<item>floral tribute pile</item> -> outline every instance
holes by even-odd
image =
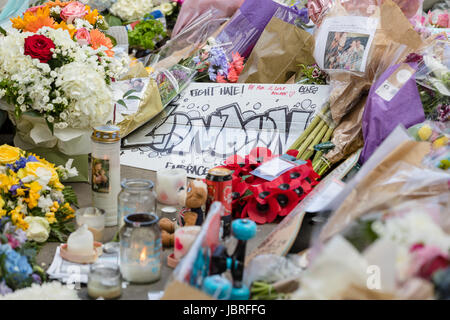
[[[254,149],[244,158],[237,155],[232,156],[227,159],[223,167],[233,171],[232,190],[232,200],[233,214],[234,218],[244,218],[248,217],[259,224],[272,223],[278,216],[283,217],[289,214],[299,202],[305,198],[312,190],[314,186],[318,184],[319,175],[313,170],[311,161],[308,161],[304,164],[291,169],[272,181],[268,181],[251,174],[251,172],[264,163],[278,156],[279,155],[273,155],[270,149],[259,147]],[[298,151],[296,150],[288,150],[287,155],[293,157],[294,161]]]
[[[15,147],[3,144],[0,148],[0,218],[8,218],[13,226],[25,232],[29,240],[42,243],[49,239],[65,242],[68,234],[73,231],[72,219],[75,215],[71,205],[77,202],[76,196],[71,188],[66,187],[60,182],[61,178],[65,179],[78,175],[77,169],[71,167],[71,159],[65,167],[61,166],[56,167],[44,159]]]
[[[56,128],[63,129],[67,127],[82,129],[105,123],[113,110],[113,96],[109,84],[126,71],[127,57],[119,59],[114,57],[112,40],[102,32],[109,27],[100,13],[77,1],[62,2],[58,0],[48,2],[41,6],[31,8],[21,17],[11,19],[14,29],[9,32],[1,31],[5,35],[0,37],[0,98],[15,107],[15,114],[18,119],[25,112],[44,118],[52,131]]]

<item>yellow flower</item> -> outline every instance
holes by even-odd
[[[20,158],[22,151],[21,149],[4,144],[5,145],[0,146],[0,164],[11,164],[15,162]]]
[[[6,193],[8,193],[10,188],[14,185],[20,184],[19,183],[19,179],[15,176],[13,175],[9,176],[4,174],[0,174],[0,189],[4,189],[2,190]]]
[[[88,21],[93,27],[99,18],[100,17],[97,9],[96,9],[92,11],[91,10],[89,6],[86,6],[87,9],[89,13],[83,18]]]
[[[59,207],[58,201],[57,203],[56,201],[52,204],[54,205],[50,208],[51,212],[55,212],[58,211]]]
[[[434,149],[438,149],[447,145],[449,141],[447,137],[446,136],[442,136],[434,141],[432,145]]]
[[[58,24],[58,23],[55,24],[54,29],[60,29],[67,30],[69,33],[72,39],[77,31],[77,30],[74,25],[71,24],[67,25],[65,21],[62,21],[62,22]]]
[[[4,202],[3,197],[0,196],[0,218],[4,216],[4,214],[5,216],[7,212],[3,208],[5,204],[5,200]]]
[[[33,182],[29,184],[25,184],[26,187],[29,188],[29,194],[27,199],[26,197],[24,201],[28,203],[28,207],[31,209],[35,208],[37,206],[39,198],[40,198],[40,191],[42,190],[42,186],[36,181]]]
[[[49,223],[50,224],[52,224],[58,221],[56,219],[55,217],[55,214],[52,212],[47,212],[45,215],[46,218]]]
[[[26,26],[26,23],[20,16],[16,18],[11,18],[10,21],[12,22],[12,26],[16,29],[20,30],[24,30]]]
[[[427,141],[430,137],[432,134],[432,130],[430,126],[428,125],[423,125],[418,131],[418,135],[421,140],[423,141]]]
[[[16,208],[10,211],[10,213],[11,219],[14,225],[20,228],[25,231],[26,230],[28,229],[28,223],[24,221],[23,214],[19,211],[21,211],[21,206],[17,206]]]
[[[70,206],[70,204],[66,202],[63,207],[64,208],[68,210],[73,213],[76,211]]]

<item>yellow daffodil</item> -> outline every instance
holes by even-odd
[[[46,218],[49,223],[49,224],[53,224],[53,223],[57,222],[57,218],[56,220],[55,215],[53,212],[47,212],[45,215]]]
[[[0,164],[11,164],[17,161],[20,157],[22,153],[21,149],[4,144],[5,145],[0,146]]]

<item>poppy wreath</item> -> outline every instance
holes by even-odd
[[[278,156],[279,155],[273,155],[270,149],[259,147],[252,150],[249,155],[243,157],[234,155],[226,159],[224,167],[232,171],[232,209],[234,218],[249,218],[259,224],[272,223],[278,216],[283,217],[289,214],[301,200],[303,200],[318,182],[319,175],[313,169],[311,161],[308,161],[304,164],[291,169],[272,181],[268,181],[259,177],[252,175],[251,172],[264,163]],[[298,152],[297,150],[290,150],[286,153],[291,156],[296,157]]]

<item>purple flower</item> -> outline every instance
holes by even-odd
[[[40,284],[42,283],[42,279],[41,278],[38,274],[34,273],[33,273],[31,277],[32,277],[34,283]]]
[[[309,23],[309,17],[308,8],[303,8],[299,10],[298,13],[302,22],[305,24]]]
[[[13,290],[9,288],[6,284],[4,280],[3,279],[0,283],[0,295],[5,295],[13,292]]]
[[[6,167],[13,171],[16,172],[21,169],[25,167],[28,162],[38,162],[37,158],[35,156],[31,155],[27,158],[22,157],[14,163],[12,164],[7,164]]]
[[[229,63],[224,51],[221,47],[215,47],[211,49],[210,54],[210,66],[208,70],[209,76],[212,81],[216,81],[217,75],[218,74],[223,75],[221,76],[227,77],[228,75]]]

